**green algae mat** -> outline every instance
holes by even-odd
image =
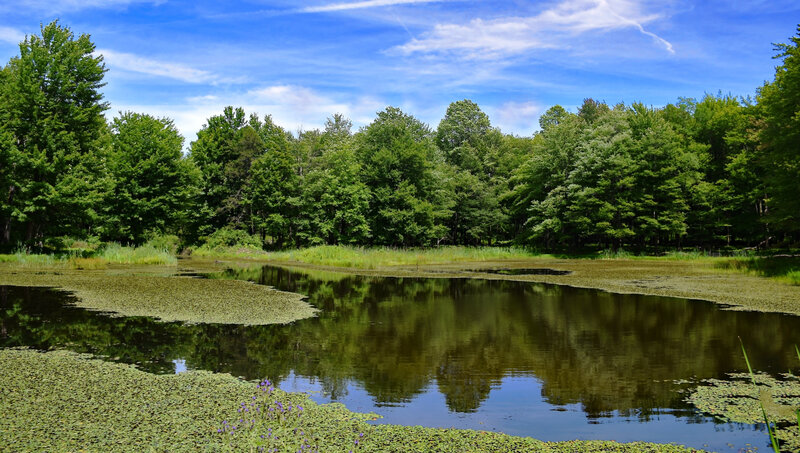
[[[800,418],[800,378],[788,373],[781,374],[778,378],[762,373],[752,375],[745,373],[731,373],[728,380],[709,379],[704,381],[704,385],[696,388],[686,400],[704,412],[715,416],[724,421],[753,424],[764,423],[760,402],[763,407],[771,423],[776,425],[775,435],[781,442],[782,448],[788,451],[800,451],[800,435],[797,430]]]
[[[187,372],[174,375],[154,375],[140,371],[131,366],[105,362],[65,351],[41,352],[18,349],[2,349],[0,355],[0,451],[296,451],[343,452],[347,451],[458,452],[472,451],[591,452],[677,452],[696,451],[679,446],[635,442],[626,444],[600,441],[541,442],[533,439],[479,431],[367,424],[375,415],[352,413],[340,404],[316,404],[305,395],[281,392],[265,381],[258,384],[243,381],[227,375],[204,372]]]
[[[168,275],[158,275],[153,268],[148,272],[136,273],[134,269],[112,270],[60,270],[38,271],[8,267],[0,267],[0,285],[35,287],[53,287],[73,293],[76,297],[75,304],[79,307],[121,316],[145,316],[167,321],[178,321],[196,323],[240,324],[247,325],[282,324],[314,316],[316,310],[303,300],[303,296],[241,281],[229,280],[214,280]]]

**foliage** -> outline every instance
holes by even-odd
[[[317,165],[309,171],[304,180],[302,195],[303,216],[307,221],[300,234],[301,242],[313,245],[324,244],[365,244],[370,236],[370,228],[367,218],[370,199],[369,189],[360,179],[361,166],[350,144],[349,136],[341,141],[335,141],[335,136],[328,139],[332,146],[324,151],[317,161]]]
[[[86,34],[76,38],[70,30],[55,21],[41,27],[39,35],[29,35],[19,44],[20,55],[11,59],[0,78],[0,148],[0,182],[4,184],[0,210],[1,240],[6,246],[18,240],[40,245],[44,238],[80,231],[98,219],[94,208],[103,184],[94,185],[102,170],[101,146],[106,127],[102,112],[108,108],[100,91],[105,70],[102,56],[95,54],[95,47]]]
[[[268,117],[261,131],[266,147],[264,154],[254,161],[251,168],[252,176],[249,182],[249,191],[248,202],[252,215],[253,232],[258,232],[262,238],[269,237],[270,245],[279,248],[292,241],[297,231],[296,220],[300,203],[298,178],[294,171],[293,161],[285,131],[276,125]]]
[[[260,238],[249,234],[245,231],[225,227],[216,231],[206,238],[200,250],[209,250],[207,251],[222,250],[229,248],[252,250],[260,250],[262,246]]]
[[[444,236],[445,230],[440,221],[447,215],[446,208],[441,204],[445,199],[437,199],[437,184],[433,170],[436,154],[431,132],[427,125],[392,106],[378,113],[377,118],[357,135],[356,152],[362,167],[362,180],[370,191],[370,228],[373,244],[380,245],[411,246],[431,244]]]
[[[758,101],[764,117],[764,127],[761,133],[764,154],[763,161],[766,171],[766,180],[771,190],[771,207],[770,216],[776,224],[793,231],[800,230],[800,199],[797,195],[800,191],[800,116],[797,109],[800,104],[800,25],[798,25],[797,34],[790,38],[790,44],[776,44],[777,54],[775,58],[781,60],[781,65],[776,68],[774,81],[761,87],[758,94]]]
[[[38,252],[61,249],[60,238],[95,239],[139,246],[152,235],[176,235],[182,246],[196,247],[220,228],[239,230],[260,238],[259,248],[274,249],[336,244],[407,247],[442,245],[516,245],[562,251],[601,250],[657,253],[686,246],[709,250],[795,245],[800,219],[797,116],[800,35],[777,47],[780,62],[773,81],[762,86],[755,101],[719,93],[655,108],[638,103],[613,105],[587,97],[574,114],[556,104],[539,117],[541,130],[532,137],[517,137],[500,132],[476,103],[468,99],[452,102],[435,130],[394,106],[378,112],[373,121],[353,135],[351,120],[335,113],[321,130],[286,132],[269,115],[261,116],[230,106],[208,119],[183,156],[183,141],[171,119],[124,111],[108,125],[101,114],[107,107],[101,92],[105,67],[88,35],[78,37],[55,21],[20,43],[20,54],[0,70],[0,245],[6,252],[21,244]]]
[[[184,159],[181,152],[183,140],[171,120],[156,118],[149,115],[126,112],[113,120],[111,126],[112,137],[111,142],[112,148],[108,158],[109,171],[112,182],[103,204],[105,224],[103,231],[105,237],[138,245],[144,242],[149,232],[180,232],[187,222],[183,213],[194,208],[193,201],[198,195],[199,174],[189,161]]]

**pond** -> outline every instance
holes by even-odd
[[[379,413],[385,423],[494,430],[546,440],[592,439],[669,442],[719,451],[735,451],[750,444],[764,449],[769,442],[763,427],[719,422],[701,414],[684,401],[686,392],[705,378],[725,378],[726,373],[746,371],[737,337],[743,338],[755,369],[776,373],[799,369],[793,345],[799,342],[800,318],[777,314],[729,311],[707,302],[648,296],[612,294],[600,291],[514,281],[455,278],[387,278],[304,271],[269,266],[247,271],[228,271],[208,277],[244,279],[307,295],[310,303],[320,309],[319,316],[287,325],[255,326],[165,323],[146,318],[112,317],[71,306],[72,296],[55,290],[0,286],[0,347],[62,348],[101,355],[111,360],[133,363],[152,373],[171,373],[194,369],[224,372],[250,379],[269,377],[286,391],[307,391],[319,402],[339,401],[354,411]]]

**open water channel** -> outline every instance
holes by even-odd
[[[714,451],[737,451],[750,445],[766,450],[769,441],[762,426],[722,423],[702,414],[685,402],[686,392],[708,378],[725,378],[727,373],[746,371],[737,337],[743,338],[755,369],[775,373],[799,369],[793,345],[800,342],[800,317],[766,313],[728,311],[713,303],[650,296],[626,295],[526,282],[456,278],[390,278],[304,271],[267,266],[250,271],[228,271],[210,278],[238,278],[306,295],[309,302],[320,310],[318,317],[283,325],[259,326],[166,323],[140,317],[115,317],[74,307],[72,295],[56,290],[0,286],[0,347],[25,346],[42,349],[61,348],[96,354],[111,360],[132,363],[152,373],[172,373],[195,369],[229,373],[248,379],[269,378],[284,390],[309,392],[317,402],[343,402],[350,410],[377,413],[385,423],[494,430],[546,440],[597,439],[627,441],[673,442]]]

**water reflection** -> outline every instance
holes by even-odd
[[[354,400],[347,392],[365,394],[376,407],[412,407],[420,414],[428,409],[420,405],[434,393],[442,396],[449,412],[466,416],[502,402],[504,411],[517,414],[531,410],[530,394],[509,398],[509,393],[535,391],[547,411],[559,408],[583,414],[584,419],[601,421],[610,417],[646,422],[667,413],[695,422],[708,421],[689,408],[674,381],[724,377],[727,372],[744,370],[737,335],[743,338],[756,368],[778,372],[799,368],[793,345],[800,342],[800,318],[785,315],[724,311],[710,303],[646,296],[610,294],[598,291],[497,280],[362,277],[331,273],[312,273],[267,267],[248,271],[229,271],[214,277],[245,279],[308,295],[309,302],[321,309],[319,317],[279,326],[188,325],[156,322],[148,318],[115,318],[69,306],[70,296],[59,292],[34,288],[0,287],[0,346],[61,347],[138,365],[150,372],[167,373],[186,368],[226,372],[250,379],[270,377],[277,381],[304,376],[332,400]],[[541,435],[532,427],[521,427],[519,434]],[[533,414],[526,419],[529,424],[541,415]]]

